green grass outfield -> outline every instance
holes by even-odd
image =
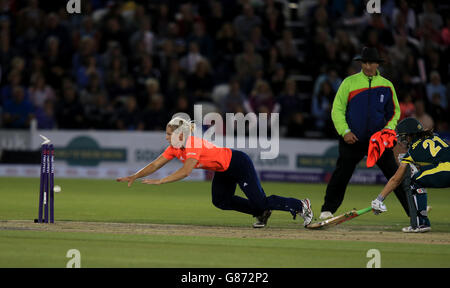
[[[68,260],[65,255],[69,249],[78,249],[81,254],[81,267],[359,267],[363,268],[370,259],[365,256],[369,249],[378,249],[381,254],[381,267],[450,267],[450,189],[429,189],[429,203],[433,208],[430,217],[433,229],[431,233],[419,235],[427,239],[433,235],[444,235],[449,241],[437,244],[432,241],[417,241],[413,243],[398,241],[359,241],[354,237],[347,239],[324,239],[321,235],[322,231],[307,231],[301,225],[301,219],[293,220],[289,213],[275,210],[269,222],[269,227],[262,229],[246,229],[255,221],[251,216],[231,211],[222,211],[211,205],[210,182],[182,182],[156,186],[136,183],[130,189],[123,183],[105,180],[58,179],[55,184],[62,186],[62,192],[56,193],[55,206],[55,218],[58,223],[71,223],[70,221],[188,225],[209,227],[220,226],[223,234],[235,228],[245,231],[246,237],[196,235],[152,234],[151,229],[144,233],[114,233],[102,231],[45,231],[45,224],[27,224],[44,228],[37,231],[30,229],[8,228],[0,223],[0,267],[65,267]],[[39,179],[23,178],[0,178],[0,220],[5,223],[11,220],[31,221],[37,217],[39,184]],[[395,196],[391,195],[386,201],[388,212],[378,216],[369,213],[341,225],[347,235],[374,230],[374,238],[381,233],[406,236],[398,231],[409,223]],[[310,198],[316,217],[320,212],[326,186],[320,184],[262,183],[266,193],[289,197]],[[355,208],[361,209],[370,205],[370,201],[379,193],[381,186],[349,185],[343,205],[336,214]],[[300,236],[304,233],[309,233],[309,239],[269,238],[257,237],[270,229]],[[337,230],[338,237],[341,230]]]

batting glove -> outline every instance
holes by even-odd
[[[371,206],[375,215],[377,215],[383,212],[386,212],[387,210],[387,208],[383,202],[377,199],[376,199],[371,202]]]

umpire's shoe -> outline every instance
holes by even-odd
[[[253,225],[253,228],[264,228],[267,224],[268,220],[270,217],[272,212],[270,211],[272,210],[265,210],[260,216],[256,216],[257,222],[256,221]]]
[[[326,220],[330,218],[333,218],[334,217],[332,213],[329,211],[325,211],[321,212],[319,219],[322,220]]]

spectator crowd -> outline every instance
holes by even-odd
[[[81,14],[69,14],[66,10],[66,1],[0,0],[0,129],[27,129],[35,118],[39,129],[157,130],[163,130],[173,114],[183,112],[193,115],[193,104],[203,104],[220,113],[280,113],[281,135],[285,137],[335,137],[330,111],[336,91],[344,78],[361,70],[352,59],[365,46],[376,47],[386,62],[379,68],[382,75],[393,82],[400,104],[402,117],[416,116],[425,127],[444,133],[450,131],[450,74],[449,70],[450,20],[450,4],[445,1],[419,1],[391,0],[381,1],[381,14],[367,14],[365,0],[313,0],[297,1],[253,0],[170,1],[122,0],[81,0]]]

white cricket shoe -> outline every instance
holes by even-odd
[[[402,228],[402,232],[407,233],[423,233],[431,231],[431,227],[430,226],[426,226],[422,225],[417,228],[414,229],[410,226]]]
[[[304,219],[304,225],[305,227],[311,223],[313,219],[313,212],[311,208],[311,203],[309,199],[307,198],[303,199],[305,200],[300,200],[302,203],[302,212],[298,214]]]
[[[333,214],[329,211],[323,211],[322,213],[321,211],[320,218],[319,216],[320,220],[325,220],[331,218],[333,218]]]

